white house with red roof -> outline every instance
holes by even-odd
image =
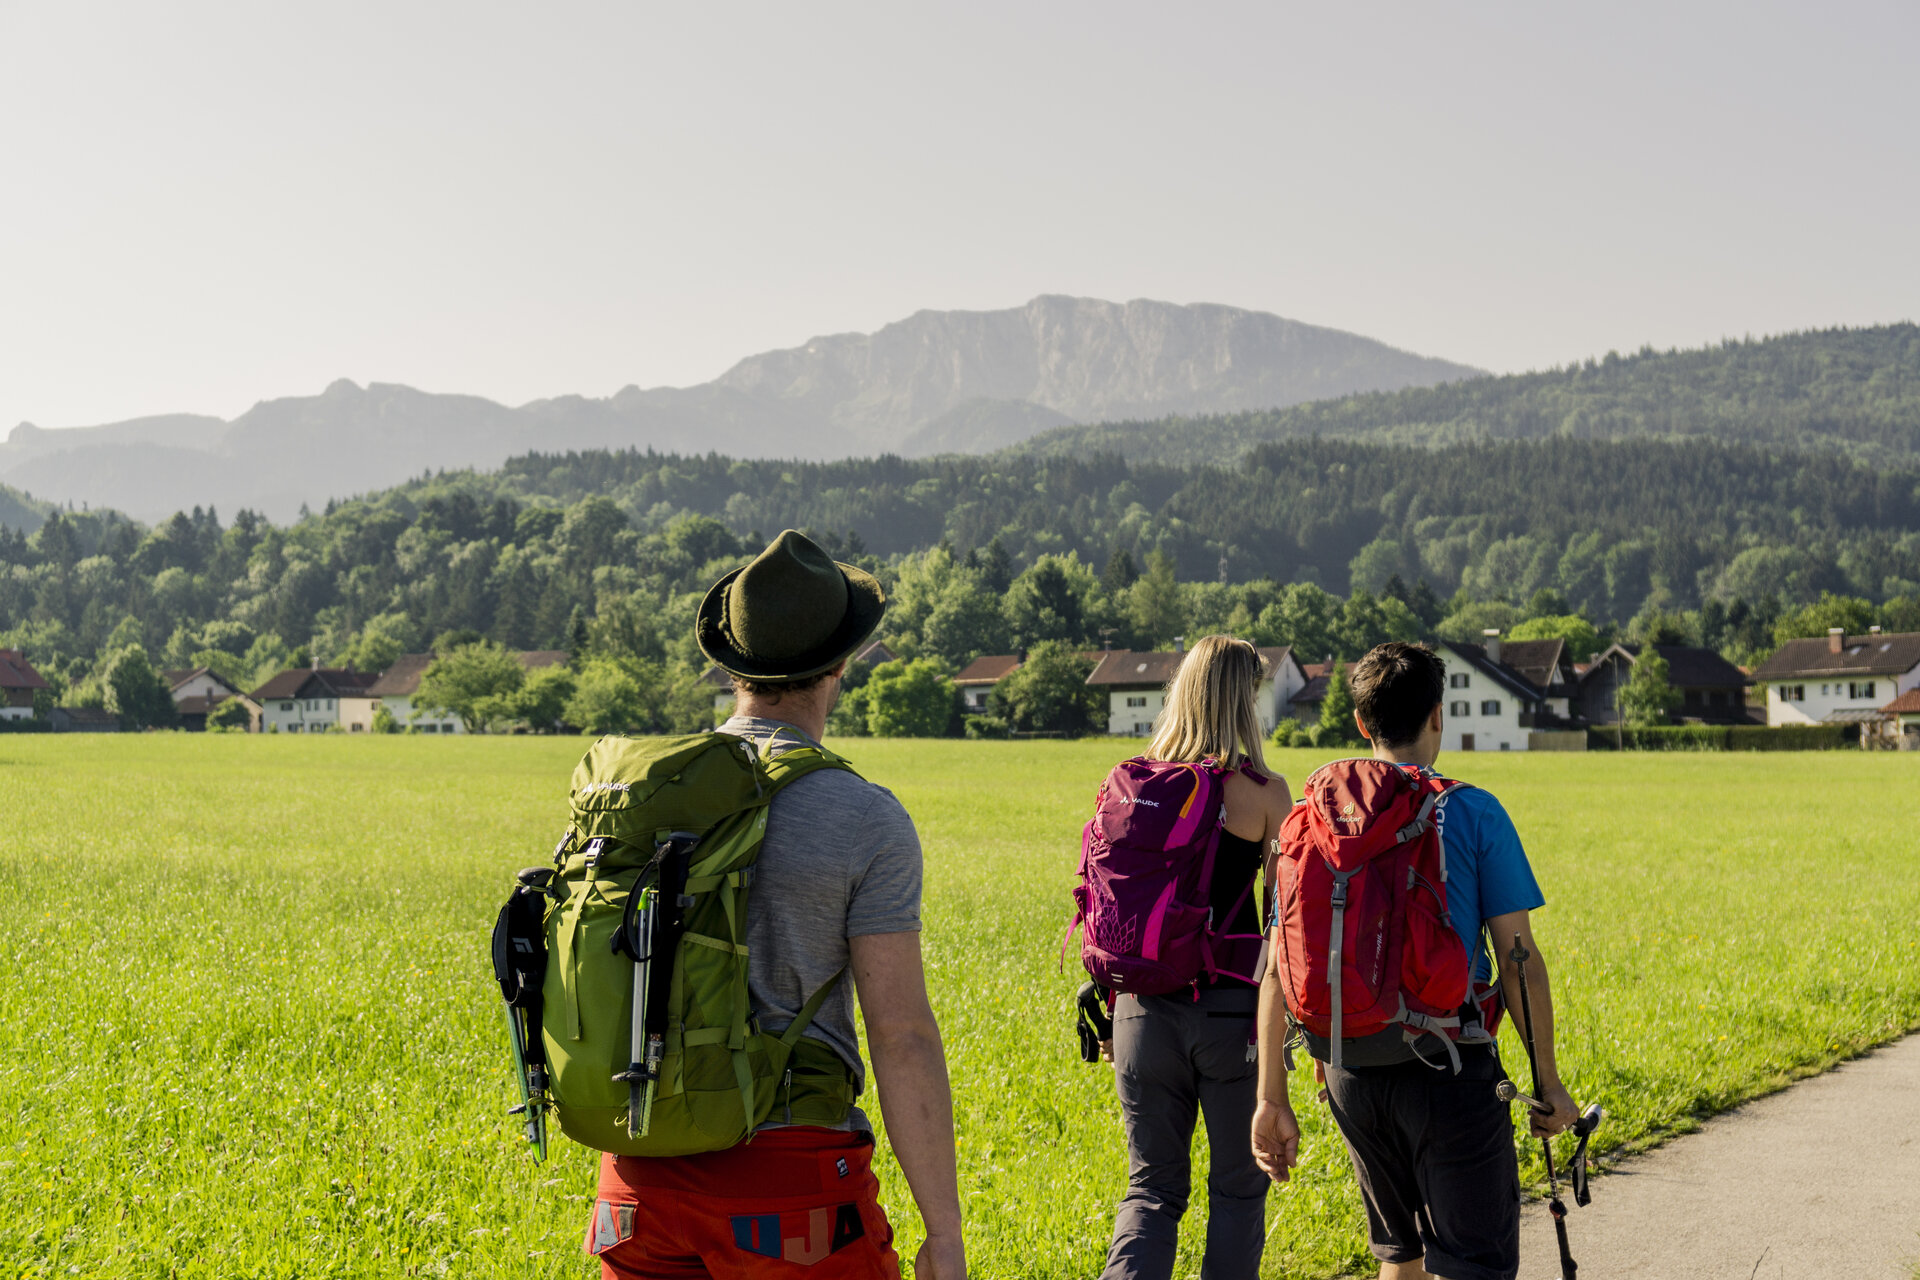
[[[1920,632],[1884,633],[1875,626],[1865,635],[1847,635],[1842,629],[1833,628],[1825,638],[1791,639],[1754,670],[1753,680],[1766,691],[1767,723],[1771,726],[1829,723],[1880,724],[1884,706],[1920,685]]]
[[[327,732],[342,724],[343,702],[352,699],[364,699],[366,690],[379,678],[376,673],[339,669],[305,668],[283,671],[251,693],[251,699],[261,707],[261,732],[306,733]]]
[[[33,697],[36,692],[48,688],[47,683],[32,666],[20,650],[0,649],[0,719],[25,720],[33,717]]]

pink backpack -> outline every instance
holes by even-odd
[[[1231,976],[1257,984],[1264,957],[1261,934],[1234,935],[1217,931],[1210,904],[1212,874],[1224,817],[1224,770],[1212,761],[1199,763],[1157,762],[1139,756],[1117,765],[1100,788],[1094,815],[1084,829],[1078,884],[1072,892],[1076,910],[1061,949],[1083,925],[1081,960],[1096,981],[1115,990],[1140,995],[1164,994],[1192,984],[1202,976]],[[1237,915],[1246,899],[1244,893],[1227,916]]]

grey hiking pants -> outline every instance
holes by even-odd
[[[1113,1042],[1118,1092],[1126,1125],[1130,1167],[1128,1190],[1118,1209],[1113,1240],[1102,1280],[1169,1280],[1175,1266],[1178,1225],[1189,1202],[1191,1141],[1197,1112],[1204,1115],[1209,1146],[1209,1213],[1201,1280],[1256,1280],[1264,1241],[1264,1207],[1269,1181],[1256,1165],[1251,1152],[1251,1121],[1256,1099],[1257,1069],[1249,1054],[1258,992],[1250,986],[1202,990],[1197,1003],[1190,992],[1158,997],[1120,996],[1115,1004]]]

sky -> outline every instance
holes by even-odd
[[[1701,345],[1724,337],[1912,319],[1920,312],[1920,139],[1911,98],[1920,11],[1913,3],[1536,5],[999,3],[899,4],[379,3],[0,3],[0,433],[21,419],[54,428],[178,411],[234,417],[259,399],[316,392],[340,376],[502,400],[704,382],[746,355],[833,332],[868,331],[922,309],[999,309],[1045,293],[1252,307],[1501,372],[1554,366],[1612,349]]]

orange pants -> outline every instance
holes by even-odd
[[[814,1280],[900,1280],[890,1226],[877,1199],[878,1181],[871,1169],[872,1140],[868,1135],[808,1127],[765,1130],[748,1143],[724,1151],[672,1158],[603,1157],[597,1200],[585,1240],[586,1252],[601,1258],[603,1280],[760,1280],[765,1277]]]

